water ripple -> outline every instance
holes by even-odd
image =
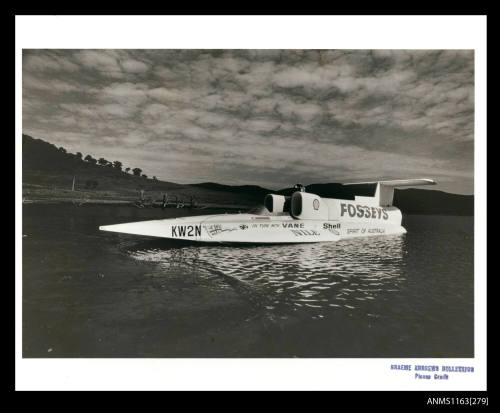
[[[268,309],[287,311],[290,307],[305,308],[316,316],[323,316],[326,309],[339,308],[358,309],[361,305],[376,317],[376,309],[368,307],[366,303],[377,299],[380,294],[395,293],[405,278],[401,276],[404,236],[391,236],[358,240],[348,240],[334,243],[258,246],[178,245],[171,248],[151,248],[127,249],[127,253],[136,260],[154,263],[161,276],[167,277],[180,271],[195,273],[200,282],[206,283],[212,288],[227,288],[227,283],[244,295],[252,295],[253,301]],[[215,278],[225,282],[214,282]]]

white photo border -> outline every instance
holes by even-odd
[[[486,390],[486,177],[486,16],[16,16],[16,39],[15,52],[16,74],[16,126],[15,130],[16,198],[15,244],[16,248],[16,344],[16,390],[469,390]],[[475,265],[474,299],[475,303],[475,358],[457,359],[369,359],[324,358],[320,359],[183,359],[173,358],[137,359],[22,359],[22,200],[22,155],[22,49],[60,48],[131,49],[220,49],[474,49],[475,54]],[[390,370],[390,364],[437,364],[474,366],[475,374],[455,374],[451,381],[419,381],[404,372]]]

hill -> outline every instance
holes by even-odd
[[[252,195],[236,194],[229,192],[222,193],[208,188],[197,188],[187,185],[152,179],[150,177],[136,176],[112,165],[114,164],[99,165],[96,160],[91,161],[85,160],[83,155],[72,154],[41,139],[22,134],[22,166],[23,198],[35,201],[66,201],[76,199],[131,202],[139,199],[143,190],[146,199],[155,200],[161,200],[164,193],[168,194],[169,200],[187,202],[193,198],[195,202],[207,204],[222,204],[232,206],[252,206],[258,203]],[[75,183],[73,189],[73,178]]]
[[[135,176],[109,164],[101,165],[83,160],[82,157],[77,156],[40,139],[35,139],[27,135],[23,135],[23,182],[71,187],[73,176],[76,176],[76,189],[85,189],[92,185],[87,184],[88,179],[97,181],[97,189],[115,189],[117,185],[134,190],[158,188],[166,190],[179,188],[183,185],[168,182],[158,181],[140,176]]]

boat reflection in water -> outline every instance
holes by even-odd
[[[295,315],[302,314],[316,318],[323,318],[333,311],[344,309],[351,311],[361,310],[366,315],[377,317],[378,298],[396,293],[404,281],[403,262],[405,235],[388,236],[308,244],[243,246],[205,245],[188,245],[153,241],[134,248],[127,247],[125,252],[135,259],[155,264],[154,277],[162,277],[168,282],[169,277],[178,277],[183,274],[196,277],[196,282],[213,289],[231,288],[255,305],[283,315],[289,314],[292,309]]]

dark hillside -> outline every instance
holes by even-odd
[[[474,215],[474,195],[464,195],[452,194],[440,191],[432,190],[422,190],[410,188],[408,189],[396,189],[394,196],[394,205],[401,209],[404,213],[411,214],[425,214],[448,215]]]
[[[70,189],[75,175],[75,189],[88,189],[87,181],[97,182],[97,189],[104,190],[112,190],[118,187],[131,190],[165,190],[182,188],[183,186],[175,183],[160,181],[133,175],[110,165],[103,166],[86,161],[74,154],[65,152],[54,145],[39,139],[35,139],[27,135],[23,135],[23,182],[41,185],[63,186]]]
[[[222,192],[206,188],[201,188],[164,181],[152,179],[152,177],[134,176],[131,171],[127,172],[113,164],[114,159],[105,165],[99,165],[97,160],[90,158],[83,154],[78,156],[43,140],[33,138],[27,135],[22,136],[22,166],[23,198],[29,201],[65,201],[74,199],[81,200],[102,200],[108,202],[120,201],[121,202],[138,200],[142,190],[146,200],[161,200],[164,193],[167,193],[170,201],[190,202],[192,198],[197,204],[220,204],[230,206],[252,206],[260,202],[254,196],[243,193]],[[73,178],[75,182],[73,191]]]
[[[217,191],[237,193],[255,197],[261,199],[262,199],[269,193],[275,193],[275,191],[269,190],[255,185],[251,185],[233,186],[214,183],[210,182],[205,182],[207,183],[191,184],[191,186],[209,189]]]

